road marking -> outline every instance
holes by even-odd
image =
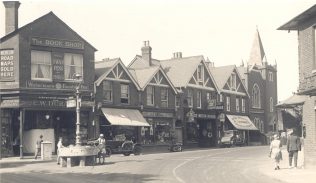
[[[192,161],[206,157],[209,157],[219,155],[226,154],[231,152],[238,151],[238,149],[233,149],[228,151],[222,152],[218,152],[220,153],[211,154],[206,156],[194,157],[196,158],[186,160],[175,167],[172,172],[173,172],[173,176],[176,178],[178,182],[185,183],[185,181],[178,176],[176,172],[178,168],[179,168],[188,163]]]

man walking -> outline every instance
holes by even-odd
[[[36,142],[35,156],[34,159],[37,159],[37,157],[41,152],[41,143],[43,142],[42,137],[43,139],[43,135],[40,135],[40,137]]]
[[[294,167],[296,170],[297,166],[298,152],[299,151],[301,150],[301,146],[300,139],[294,132],[295,131],[290,131],[289,134],[287,142],[287,150],[289,154],[289,168],[292,168],[292,160],[294,156]]]

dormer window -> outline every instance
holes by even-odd
[[[269,81],[273,82],[273,74],[270,70],[269,73]]]

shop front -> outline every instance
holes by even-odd
[[[223,128],[224,132],[230,130],[237,130],[239,134],[243,136],[247,145],[251,143],[260,142],[261,137],[261,133],[249,118],[248,116],[232,115],[228,115],[227,113],[226,118],[226,119],[224,123],[224,127]]]
[[[147,127],[143,127],[141,131],[141,135],[142,141],[143,144],[154,145],[166,145],[170,144],[172,140],[181,141],[183,140],[181,139],[177,139],[179,138],[176,133],[175,126],[175,124],[174,113],[169,112],[153,111],[143,111],[142,113],[144,117],[145,117],[149,124],[149,126]]]
[[[24,154],[33,154],[35,151],[35,143],[41,134],[44,141],[50,141],[52,144],[52,152],[56,153],[56,145],[59,137],[63,137],[63,141],[65,146],[72,144],[74,144],[75,136],[76,112],[73,107],[67,107],[67,96],[39,95],[36,96],[32,95],[23,95],[25,96],[18,97],[14,99],[10,99],[3,97],[1,101],[1,118],[2,132],[2,142],[5,148],[2,148],[2,157],[11,156],[16,156],[20,155],[22,158]],[[80,116],[81,121],[80,126],[80,133],[83,144],[87,140],[92,133],[88,131],[93,131],[93,118],[91,102],[83,100]]]
[[[99,118],[100,129],[100,133],[104,134],[105,138],[108,140],[118,141],[133,140],[137,140],[135,141],[140,142],[142,141],[141,137],[142,129],[150,126],[137,109],[129,109],[107,108],[101,108],[102,114]]]
[[[218,137],[217,126],[217,116],[215,111],[213,110],[191,109],[187,109],[185,115],[186,122],[185,126],[186,132],[186,143],[189,144],[196,144],[201,147],[209,147],[216,146]]]

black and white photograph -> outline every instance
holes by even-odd
[[[7,183],[254,183],[314,183],[316,179],[316,3],[310,0],[111,0],[1,0],[0,5],[0,183]]]

